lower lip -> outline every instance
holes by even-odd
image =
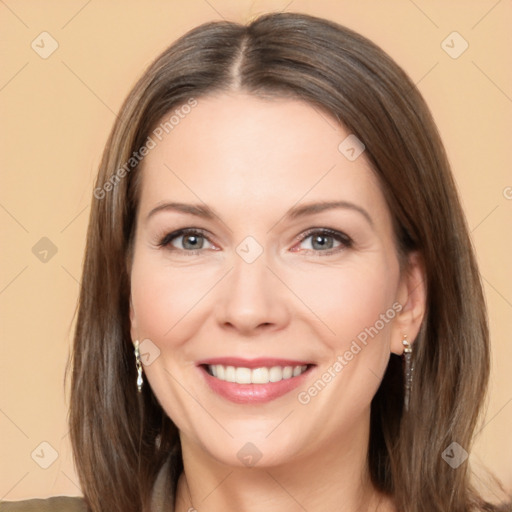
[[[296,388],[303,383],[313,367],[309,366],[301,375],[276,382],[270,382],[266,384],[241,384],[224,381],[210,375],[204,366],[198,366],[207,383],[214,392],[226,399],[232,402],[240,404],[269,402],[282,396]]]

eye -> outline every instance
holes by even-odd
[[[328,255],[339,252],[344,249],[352,247],[353,241],[349,236],[341,232],[323,228],[322,229],[314,228],[301,235],[299,239],[301,243],[311,239],[310,246],[306,251],[316,253],[319,255]],[[337,246],[334,245],[335,241],[339,242]]]
[[[189,254],[197,254],[200,250],[204,248],[204,241],[208,239],[201,229],[184,228],[165,235],[158,244],[159,247],[165,247],[170,249],[188,253]],[[181,239],[181,247],[176,247],[172,242]]]
[[[352,247],[353,241],[349,236],[339,231],[323,228],[313,228],[304,233],[297,238],[300,244],[311,238],[310,248],[306,248],[306,252],[324,256],[339,252],[344,249]],[[211,243],[203,230],[194,228],[184,228],[167,234],[158,242],[158,246],[190,255],[195,255],[200,253],[202,249],[205,249],[205,241]],[[292,249],[293,252],[299,252],[296,249]],[[181,239],[181,243],[176,242]],[[176,244],[182,245],[177,247]],[[338,245],[334,245],[336,241]]]

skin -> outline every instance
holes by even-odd
[[[175,510],[182,511],[261,510],[262,503],[267,511],[394,510],[391,501],[378,494],[369,481],[366,460],[369,431],[370,403],[379,386],[391,353],[401,354],[403,333],[412,341],[418,332],[425,309],[424,269],[417,254],[410,254],[410,272],[400,274],[389,209],[364,153],[352,163],[337,148],[350,132],[304,101],[285,99],[263,99],[237,91],[198,98],[198,104],[145,158],[131,274],[131,339],[149,339],[161,352],[144,370],[145,377],[164,409],[180,430],[185,470],[179,481]],[[261,404],[235,404],[215,394],[200,377],[196,361],[220,356],[288,358],[315,362],[304,386],[270,402]],[[366,327],[371,326],[397,302],[403,309],[379,331],[307,405],[299,402],[297,395],[318,380]],[[332,209],[292,220],[284,217],[287,211],[298,204],[330,200],[351,202],[369,213],[372,224],[356,209]],[[210,220],[166,209],[147,217],[152,208],[170,201],[207,204],[218,216]],[[296,240],[310,228],[331,228],[354,239],[350,247],[327,235],[327,248],[313,244],[314,237]],[[199,238],[198,253],[191,254],[190,237],[176,237],[166,248],[157,245],[165,235],[181,228],[203,229],[207,238]],[[250,264],[235,251],[248,235],[255,239],[264,252]],[[236,454],[249,441],[263,454],[254,467],[246,467]]]

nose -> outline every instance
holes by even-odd
[[[273,270],[268,265],[264,252],[260,257],[251,263],[236,255],[234,261],[233,267],[221,284],[217,298],[216,317],[218,323],[222,329],[235,331],[246,336],[254,336],[263,331],[270,332],[284,328],[289,323],[290,317],[289,305],[291,301],[291,294]]]

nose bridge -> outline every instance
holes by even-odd
[[[279,280],[269,268],[271,263],[262,245],[254,237],[246,237],[236,248],[233,258],[232,270],[228,275],[223,287],[217,310],[218,321],[223,324],[228,324],[242,331],[247,331],[256,328],[260,325],[272,325],[281,327],[286,323],[288,315],[283,287]]]

